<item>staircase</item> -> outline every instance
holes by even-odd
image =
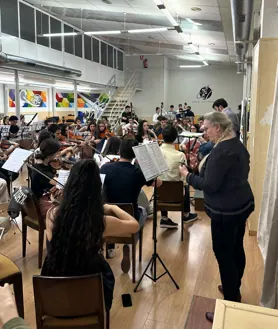
[[[130,104],[132,98],[136,92],[141,90],[140,82],[140,72],[134,71],[128,80],[128,81],[124,87],[117,88],[117,89],[103,110],[99,118],[103,117],[107,117],[111,125],[111,128],[114,129],[120,121],[121,115],[124,110],[126,105]]]

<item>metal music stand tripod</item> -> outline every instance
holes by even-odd
[[[137,284],[134,290],[136,293],[139,286],[145,275],[150,279],[155,282],[157,281],[167,273],[178,290],[180,288],[179,287],[159,255],[157,252],[157,180],[155,177],[155,182],[153,199],[154,203],[153,212],[153,253],[151,258],[147,266]],[[165,271],[164,273],[158,276],[157,275],[157,260],[160,262],[163,267]],[[146,273],[148,272],[147,271],[151,265],[152,276]]]

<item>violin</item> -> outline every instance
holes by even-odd
[[[11,146],[17,145],[17,143],[9,141],[10,140],[1,140],[0,144],[0,148],[5,150],[9,148]]]
[[[74,162],[62,157],[58,157],[48,163],[50,164],[49,165],[56,170],[62,169],[71,169],[75,162]]]

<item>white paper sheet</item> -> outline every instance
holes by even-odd
[[[147,149],[148,147],[149,153],[150,153],[154,155],[155,161],[159,167],[160,173],[161,174],[169,170],[168,166],[165,160],[158,144],[156,143],[150,143],[152,144],[148,144]]]
[[[33,152],[31,151],[18,148],[12,152],[12,153],[9,158],[5,163],[2,168],[12,172],[18,173],[21,168],[28,157],[32,155]]]
[[[59,189],[64,188],[64,185],[65,187],[67,181],[70,174],[70,170],[68,170],[60,169],[58,172],[58,177],[56,187]]]
[[[179,134],[179,136],[191,138],[199,137],[203,135],[203,133],[196,133],[187,131],[183,131],[183,132]]]
[[[104,181],[105,181],[106,174],[100,174],[100,178],[102,183],[102,185],[104,185]]]

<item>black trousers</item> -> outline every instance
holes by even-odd
[[[187,185],[185,186],[184,187],[185,192],[184,197],[184,212],[186,213],[190,213],[190,195],[189,186]],[[161,211],[161,216],[166,217],[168,217],[168,211],[162,210]]]
[[[220,215],[209,212],[207,212],[211,219],[211,229],[213,249],[218,262],[220,274],[225,300],[237,301],[240,292],[241,282],[244,273],[246,262],[244,247],[244,240],[246,221],[255,208],[252,205],[248,210],[238,215],[234,215],[230,216],[226,215]]]

